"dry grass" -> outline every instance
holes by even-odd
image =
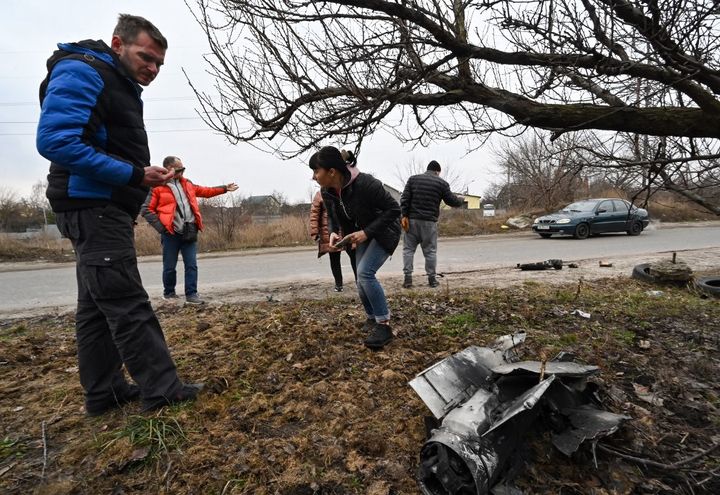
[[[223,235],[215,225],[206,225],[204,231],[200,233],[198,249],[200,252],[223,251],[264,247],[293,246],[313,243],[310,238],[306,219],[300,217],[288,216],[279,220],[264,224],[246,224],[238,227],[230,239]],[[139,255],[161,254],[160,236],[150,225],[142,220],[136,228],[135,234],[136,248]]]
[[[501,289],[389,292],[397,339],[382,352],[370,352],[361,345],[364,315],[357,301],[340,298],[195,307],[160,306],[157,312],[183,379],[205,381],[208,392],[196,402],[137,417],[138,403],[96,418],[84,418],[77,374],[73,323],[71,315],[23,320],[0,325],[0,493],[68,494],[131,493],[296,495],[307,494],[417,494],[414,476],[424,436],[423,418],[429,412],[406,383],[417,373],[442,358],[469,345],[486,345],[498,336],[524,329],[529,335],[521,357],[531,359],[565,350],[576,354],[579,361],[600,365],[602,373],[595,379],[604,408],[633,417],[619,432],[600,443],[634,456],[671,464],[694,455],[718,441],[720,378],[716,372],[720,305],[683,289],[668,288],[662,297],[648,297],[646,285],[612,279],[553,287],[534,282]],[[678,470],[636,465],[586,445],[570,459],[552,449],[549,439],[536,433],[528,436],[529,447],[516,450],[516,458],[525,460],[516,482],[524,493],[544,494],[633,493],[720,493],[717,455],[703,456]],[[663,406],[643,402],[634,391],[639,382],[665,399]],[[592,313],[588,321],[568,314],[577,307]]]
[[[0,234],[0,262],[12,262],[33,260],[42,261],[69,261],[74,259],[72,247],[70,241],[66,239],[54,239],[43,235],[30,239],[14,239],[4,234]]]

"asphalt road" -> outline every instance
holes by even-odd
[[[542,239],[530,232],[446,239],[440,239],[438,271],[447,273],[486,269],[556,258],[569,262],[575,260],[618,257],[686,250],[720,247],[720,222],[683,226],[651,227],[637,237],[630,237],[623,234],[610,234],[584,240],[565,238]],[[226,293],[233,290],[268,287],[295,281],[317,282],[326,279],[329,285],[332,281],[327,256],[318,260],[314,247],[278,248],[239,253],[201,256],[199,260],[199,285],[201,294]],[[30,265],[26,264],[0,265],[0,320],[43,308],[68,308],[74,306],[76,295],[74,263],[62,264]],[[158,257],[141,259],[140,270],[147,291],[153,299],[162,294],[161,276],[162,266]],[[402,277],[402,244],[378,274],[383,277],[392,276]],[[352,277],[348,258],[343,254],[343,271],[347,278]],[[416,253],[416,274],[423,274],[423,258]],[[179,267],[179,279],[182,280],[181,261]],[[177,293],[183,293],[181,284]]]

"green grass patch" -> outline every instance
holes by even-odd
[[[102,443],[102,452],[125,438],[133,448],[138,449],[146,448],[148,451],[141,461],[145,464],[153,462],[161,456],[165,455],[174,450],[179,450],[188,440],[182,427],[175,418],[160,416],[147,417],[143,416],[130,416],[125,427],[113,433],[110,439]]]
[[[636,335],[634,331],[623,329],[617,329],[613,331],[613,335],[617,341],[625,345],[629,346],[633,344],[636,338]]]
[[[442,326],[440,328],[440,332],[449,336],[458,336],[467,334],[470,329],[478,325],[477,317],[472,313],[467,313],[462,313],[450,316],[445,319]]]
[[[22,457],[24,453],[24,446],[19,440],[13,439],[9,437],[4,437],[0,442],[0,462],[10,458]]]

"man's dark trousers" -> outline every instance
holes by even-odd
[[[137,265],[133,231],[134,221],[129,214],[110,203],[107,206],[56,213],[57,223],[61,233],[70,239],[75,250],[77,261],[78,303],[76,318],[76,329],[80,378],[86,396],[86,408],[90,410],[124,394],[128,386],[122,372],[123,362],[130,375],[140,388],[142,398],[146,403],[175,394],[182,386],[158,321],[142,284]]]

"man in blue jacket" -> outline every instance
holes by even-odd
[[[145,410],[157,409],[167,404],[194,399],[202,385],[183,384],[179,379],[160,326],[140,279],[134,244],[134,223],[150,187],[163,184],[173,177],[173,172],[151,164],[147,138],[144,126],[141,93],[156,77],[164,61],[168,42],[154,25],[142,17],[121,14],[109,47],[102,41],[87,40],[74,43],[60,44],[47,63],[48,73],[40,88],[41,112],[37,134],[37,148],[40,154],[51,161],[46,194],[55,213],[60,232],[72,241],[77,260],[78,303],[76,317],[76,329],[80,380],[85,392],[86,413],[95,416],[141,397]],[[137,385],[127,383],[122,369],[123,364]]]
[[[438,222],[440,201],[444,201],[450,207],[461,207],[464,203],[463,199],[453,194],[447,182],[439,177],[441,168],[437,161],[432,160],[428,165],[425,173],[411,176],[408,180],[401,196],[401,224],[405,233],[403,239],[403,267],[404,277],[403,288],[412,288],[413,258],[419,243],[425,259],[425,269],[430,287],[437,287],[439,283],[436,278]]]

